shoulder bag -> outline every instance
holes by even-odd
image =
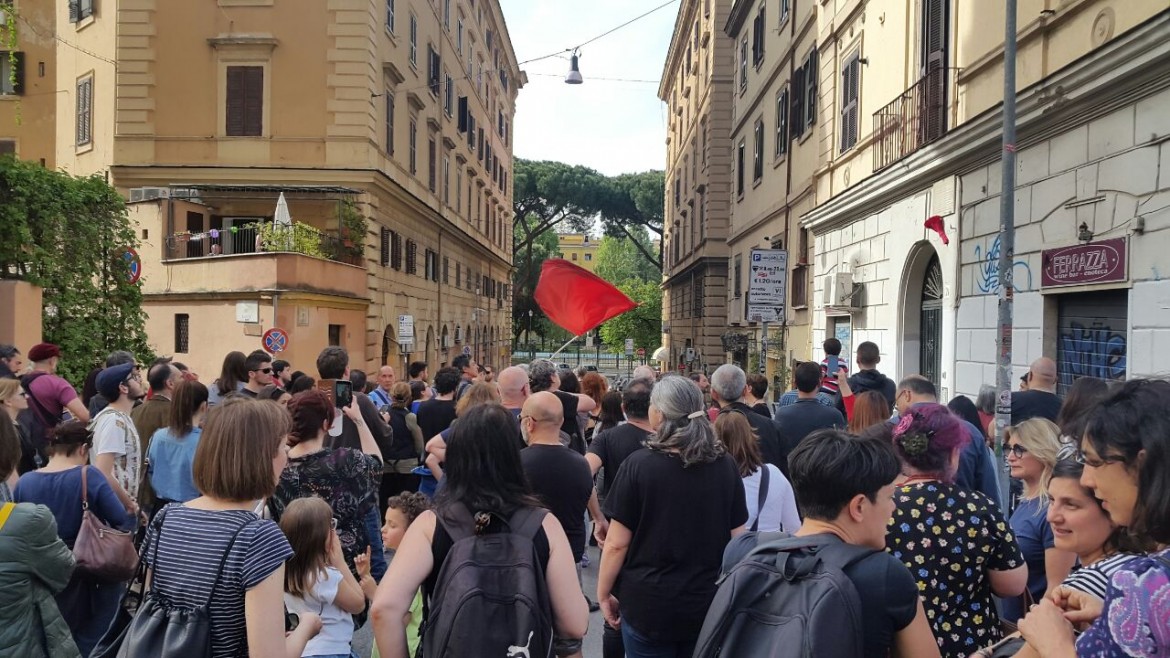
[[[134,543],[134,533],[121,531],[111,527],[101,520],[88,507],[87,473],[89,466],[83,465],[81,469],[82,519],[73,549],[78,571],[98,581],[108,583],[117,583],[126,581],[133,577],[138,566],[138,555]]]
[[[770,475],[768,469],[768,464],[764,463],[761,467],[761,481],[759,486],[758,499],[757,515],[750,529],[751,532],[757,532],[762,514],[768,495]]]

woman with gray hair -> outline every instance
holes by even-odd
[[[718,440],[703,408],[703,396],[697,385],[685,377],[669,376],[657,383],[650,396],[649,423],[656,433],[645,446],[625,459],[606,500],[605,511],[611,522],[601,558],[597,595],[607,624],[621,629],[627,657],[636,658],[647,656],[691,656],[707,610],[714,596],[724,548],[731,538],[743,532],[748,516],[744,492],[735,463]]]

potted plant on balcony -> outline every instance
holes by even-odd
[[[360,261],[365,249],[365,240],[368,228],[367,219],[358,208],[356,203],[350,200],[345,200],[338,207],[340,236],[342,243],[342,255],[348,259]]]

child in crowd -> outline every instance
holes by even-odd
[[[382,529],[383,543],[388,550],[397,550],[404,537],[409,526],[423,512],[431,507],[430,500],[423,494],[416,492],[408,492],[388,498],[384,525]],[[407,643],[410,656],[416,655],[420,640],[419,629],[422,619],[423,609],[422,593],[420,588],[413,599],[406,622]],[[378,658],[377,647],[370,658]]]
[[[281,517],[280,526],[295,552],[286,564],[284,603],[287,611],[294,614],[312,612],[320,615],[322,622],[321,632],[308,642],[302,655],[324,658],[349,658],[352,654],[351,644],[354,630],[352,615],[364,612],[368,599],[374,595],[377,585],[370,573],[368,554],[354,559],[361,579],[360,584],[346,565],[331,508],[323,499],[312,497],[292,500]]]
[[[841,357],[842,343],[836,338],[828,338],[823,343],[823,347],[826,357],[821,363],[822,376],[821,391],[839,399],[840,391],[837,379],[837,370],[844,369],[847,377],[849,373],[849,364],[846,358]],[[837,369],[831,369],[830,364],[836,364]]]

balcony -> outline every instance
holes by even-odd
[[[894,164],[945,135],[947,131],[946,113],[947,107],[947,68],[937,68],[930,71],[906,91],[873,115],[874,153],[874,170],[879,171]]]

